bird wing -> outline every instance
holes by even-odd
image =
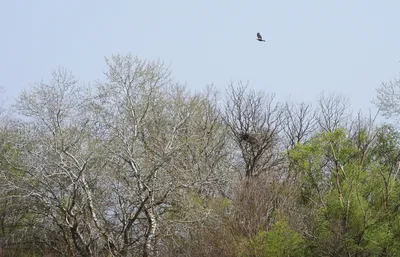
[[[257,35],[258,39],[262,40],[262,37],[260,33],[257,33]]]

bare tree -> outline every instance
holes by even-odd
[[[285,144],[287,149],[292,149],[296,144],[300,143],[304,143],[311,137],[313,132],[315,131],[317,122],[315,117],[316,113],[311,104],[308,104],[304,102],[301,102],[296,104],[291,104],[287,103],[285,107],[285,115],[283,125],[283,132],[286,140]]]
[[[278,135],[281,129],[281,123],[283,112],[283,108],[278,104],[274,104],[274,94],[266,95],[261,92],[256,92],[252,90],[248,90],[248,85],[239,82],[237,87],[231,84],[228,90],[228,99],[226,99],[224,120],[231,132],[234,141],[239,148],[245,165],[245,175],[247,178],[258,175],[263,172],[277,165],[280,161],[275,151],[278,143]]]
[[[387,83],[382,83],[380,87],[377,90],[377,97],[373,100],[374,104],[378,107],[380,112],[382,112],[383,116],[387,118],[398,118],[400,113],[400,79],[395,79]]]
[[[158,182],[160,175],[163,171],[164,164],[168,161],[174,151],[175,138],[188,118],[188,114],[168,113],[172,109],[165,106],[167,99],[162,89],[170,83],[169,70],[160,62],[148,62],[127,56],[116,55],[106,60],[108,68],[105,83],[98,83],[97,92],[90,106],[93,114],[93,123],[97,128],[96,133],[109,160],[106,165],[110,178],[101,185],[104,195],[108,195],[108,204],[104,205],[92,197],[91,214],[98,227],[109,240],[111,252],[116,255],[125,255],[134,249],[142,248],[142,256],[155,256],[156,234],[158,224],[157,213],[164,203],[163,199],[168,195],[168,190],[163,191]],[[170,123],[162,117],[165,116],[174,119]],[[107,215],[113,215],[111,220]]]
[[[113,243],[113,254],[125,255],[133,251],[144,256],[155,256],[162,245],[160,226],[172,228],[171,221],[164,219],[164,214],[179,205],[182,198],[186,197],[186,193],[192,190],[212,195],[224,191],[226,181],[219,171],[225,152],[225,136],[221,122],[216,109],[216,102],[210,91],[203,94],[192,95],[181,85],[172,82],[169,69],[160,62],[147,62],[128,56],[117,55],[107,60],[108,70],[105,83],[98,83],[97,92],[90,105],[93,126],[108,160],[106,167],[109,177],[102,187],[103,194],[108,196],[108,204],[96,203],[98,198],[92,198],[94,207],[91,214],[96,216],[99,223],[98,227],[105,227],[104,232]],[[114,218],[104,216],[107,212],[112,213]]]
[[[97,82],[93,90],[80,86],[71,73],[64,69],[54,71],[51,83],[39,83],[21,94],[15,107],[19,114],[24,115],[27,121],[19,125],[18,134],[13,143],[22,161],[9,162],[17,172],[2,172],[2,190],[17,199],[27,199],[31,206],[29,213],[35,216],[35,227],[40,231],[38,240],[46,247],[59,254],[89,256],[103,255],[122,256],[140,255],[145,256],[157,256],[169,234],[162,231],[161,227],[170,231],[178,229],[178,223],[184,224],[188,219],[177,220],[166,218],[170,212],[182,212],[179,208],[188,204],[187,195],[193,193],[209,197],[226,194],[230,181],[227,161],[229,150],[225,145],[227,133],[218,111],[218,96],[214,89],[209,88],[204,92],[192,94],[183,86],[172,81],[169,68],[160,62],[143,61],[130,55],[124,56],[116,55],[106,61],[108,69],[105,82]]]
[[[69,71],[61,68],[53,72],[53,77],[49,84],[41,83],[33,85],[30,91],[23,91],[15,106],[19,113],[28,118],[29,122],[21,128],[22,135],[18,144],[22,162],[13,168],[21,171],[10,175],[11,179],[7,180],[7,188],[17,192],[16,196],[30,199],[33,204],[31,211],[44,221],[41,225],[44,232],[41,239],[44,243],[53,242],[49,244],[57,251],[73,255],[77,252],[84,256],[93,255],[92,240],[97,240],[98,236],[91,228],[92,224],[87,217],[86,196],[85,191],[88,185],[87,178],[93,170],[98,170],[100,162],[93,153],[92,142],[88,136],[88,126],[87,119],[81,111],[85,104],[85,93],[82,88],[78,86],[77,81]],[[55,231],[60,231],[59,236],[49,236]]]
[[[318,99],[319,108],[317,117],[317,121],[320,128],[324,131],[329,132],[333,131],[341,126],[345,126],[349,113],[348,114],[349,103],[347,98],[342,95],[338,94],[331,94],[327,96],[321,93],[319,100]]]

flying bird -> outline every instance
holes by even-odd
[[[262,41],[265,42],[265,40],[263,40],[261,35],[258,31],[257,35],[257,39],[258,41]]]

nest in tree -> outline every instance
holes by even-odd
[[[257,144],[258,141],[256,137],[255,136],[255,135],[247,133],[241,133],[239,136],[241,140],[245,141],[251,144]]]

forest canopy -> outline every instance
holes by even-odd
[[[0,256],[248,256],[400,256],[400,136],[396,121],[400,114],[400,81],[396,80],[379,86],[374,102],[381,114],[393,123],[377,123],[378,113],[353,112],[346,96],[338,94],[321,94],[317,102],[277,102],[274,93],[252,90],[248,84],[238,81],[219,91],[213,86],[207,86],[200,92],[191,92],[188,87],[175,80],[169,67],[160,61],[143,60],[131,55],[114,55],[106,59],[107,70],[104,77],[90,85],[81,84],[71,71],[61,68],[53,71],[51,80],[33,84],[19,95],[15,105],[0,110]]]

